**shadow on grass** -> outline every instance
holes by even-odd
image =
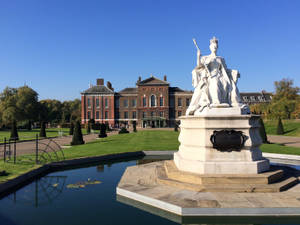
[[[289,130],[285,131],[284,130],[284,134],[287,134],[296,130],[298,129],[296,128],[292,129]]]

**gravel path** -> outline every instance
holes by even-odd
[[[69,145],[72,140],[72,135],[67,135],[69,136],[65,136],[53,138],[39,140],[39,149],[46,149],[48,145],[57,151],[58,147],[57,145],[61,146],[68,145]],[[16,155],[33,154],[35,153],[36,145],[35,141],[23,141],[25,142],[20,141],[22,142],[17,142],[16,146],[17,152],[16,150]],[[94,141],[98,136],[98,134],[91,134],[87,135],[84,135],[83,138],[86,143],[89,142]],[[0,145],[0,158],[3,158],[4,145]],[[109,135],[108,136],[116,134],[118,132],[111,132],[107,134]],[[14,147],[13,143],[12,145],[11,143],[11,151],[13,151]],[[49,141],[51,140],[55,141],[53,142]]]
[[[287,146],[296,147],[300,147],[300,137],[283,136],[275,135],[268,135],[268,139],[271,143],[275,143],[282,144]]]

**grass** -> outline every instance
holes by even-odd
[[[41,129],[34,129],[30,130],[18,130],[19,140],[31,140],[36,138],[36,134],[38,134],[39,136],[40,130]],[[48,128],[47,127],[46,132],[47,137],[55,137],[59,136],[59,131],[63,131],[63,135],[69,135],[69,128]],[[3,143],[5,138],[8,140],[10,137],[10,130],[6,130],[4,131],[0,131],[0,143]],[[86,134],[86,129],[82,129],[83,134]]]
[[[113,135],[106,138],[93,141],[83,145],[73,146],[70,148],[64,150],[65,158],[68,159],[72,159],[86,157],[98,156],[110,154],[139,151],[146,150],[176,150],[179,146],[178,138],[179,132],[158,130],[148,130],[146,131],[140,131],[136,133]],[[9,179],[11,179],[21,174],[38,167],[27,159],[34,157],[27,155],[23,156],[19,156],[17,160],[17,164],[7,163],[0,161],[0,170],[6,170],[9,175],[0,177],[0,182],[3,182]],[[300,155],[300,148],[290,147],[274,144],[263,144],[260,149],[264,152],[272,153],[289,154]]]
[[[284,136],[293,136],[300,137],[300,120],[282,120],[282,121],[284,128]],[[276,120],[267,120],[265,121],[264,122],[267,135],[268,134],[272,135],[276,135],[277,125],[278,121]]]

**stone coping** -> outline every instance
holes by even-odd
[[[144,204],[149,205],[153,207],[158,208],[171,213],[182,216],[241,216],[283,216],[281,215],[288,216],[295,216],[299,217],[300,213],[299,208],[293,207],[264,208],[186,208],[173,204],[153,198],[120,188],[116,189],[118,195],[120,195],[120,197],[127,198],[130,200],[134,200]],[[128,200],[127,204],[130,204]]]
[[[256,117],[254,118],[259,118],[260,116],[261,115],[251,114],[243,114],[241,115],[201,115],[193,116],[195,115],[191,116],[183,116],[179,117],[180,121],[182,119],[204,119],[202,118],[213,119],[217,118],[222,119],[231,119],[244,118],[246,119]]]

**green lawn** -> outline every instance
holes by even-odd
[[[179,146],[178,137],[179,132],[155,130],[140,131],[136,133],[123,134],[119,135],[113,135],[103,139],[99,139],[84,145],[74,146],[68,149],[65,149],[64,152],[66,159],[82,158],[83,157],[99,156],[109,154],[138,151],[147,150],[177,150]],[[6,163],[0,160],[0,170],[6,170],[10,175],[5,177],[0,177],[0,182],[13,178],[36,167],[33,163],[29,163],[28,158],[31,156],[24,156],[18,157],[17,164],[15,165],[10,162]],[[277,144],[265,144],[261,146],[261,150],[264,152],[286,154],[291,154],[300,155],[300,148],[282,146]]]
[[[37,133],[38,135],[40,131],[40,129],[33,129],[31,130],[18,130],[19,139],[22,140],[28,140],[35,139]],[[47,130],[46,128],[46,133],[47,137],[54,137],[59,136],[59,131],[63,131],[63,135],[69,135],[69,128],[48,128]],[[7,140],[10,138],[10,131],[8,130],[4,131],[0,131],[0,143],[3,143],[6,136]],[[86,134],[86,129],[82,129],[83,134]]]
[[[282,121],[284,128],[285,133],[283,134],[286,136],[296,136],[300,137],[300,120],[282,120]],[[276,135],[277,125],[278,121],[276,120],[267,120],[265,121],[264,122],[267,135],[268,134],[272,135]]]

